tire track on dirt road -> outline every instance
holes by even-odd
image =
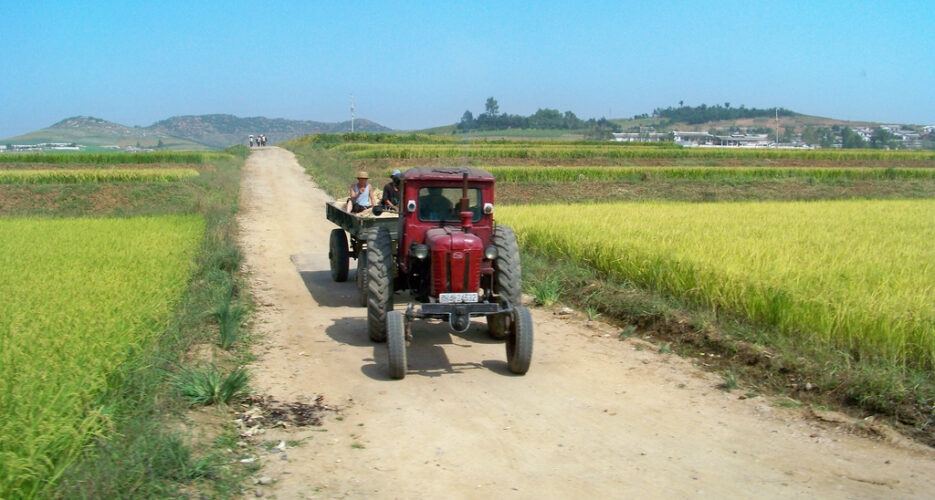
[[[525,377],[508,373],[503,343],[488,340],[480,320],[465,334],[450,334],[446,324],[415,322],[407,378],[394,382],[387,377],[385,346],[368,341],[365,310],[358,306],[353,272],[346,283],[331,282],[327,252],[331,225],[324,217],[324,203],[330,199],[312,183],[289,151],[270,147],[255,149],[245,164],[241,190],[240,237],[251,288],[258,304],[255,329],[261,336],[256,348],[258,360],[252,367],[254,388],[281,401],[304,401],[322,393],[328,403],[344,407],[340,417],[326,415],[324,428],[270,430],[260,439],[304,441],[280,454],[263,455],[261,474],[275,479],[264,489],[266,498],[330,497],[459,498],[494,496],[499,498],[666,497],[924,497],[935,491],[935,461],[929,451],[854,436],[841,429],[805,417],[802,410],[771,407],[765,398],[738,399],[739,394],[717,390],[718,378],[671,354],[660,354],[652,345],[638,339],[619,341],[613,328],[560,317],[541,309],[532,310],[536,339],[532,367]],[[407,300],[397,293],[397,305]]]

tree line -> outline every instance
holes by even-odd
[[[754,108],[746,108],[743,104],[739,108],[731,107],[730,102],[725,102],[723,106],[719,104],[712,106],[708,106],[704,104],[695,107],[691,106],[684,106],[680,100],[679,107],[655,108],[651,116],[665,119],[664,126],[676,123],[701,124],[714,121],[731,120],[765,117],[786,116],[792,116],[796,114],[792,111],[781,108],[768,108],[764,109]],[[641,117],[649,118],[645,114]]]
[[[475,117],[470,110],[466,110],[457,125],[457,130],[464,132],[475,130],[542,129],[587,130],[586,135],[591,138],[601,138],[610,137],[612,133],[621,131],[621,126],[604,118],[583,120],[579,118],[571,111],[560,112],[556,109],[541,108],[531,115],[525,116],[500,113],[498,101],[491,96],[485,103],[485,111]]]

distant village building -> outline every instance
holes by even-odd
[[[4,152],[41,152],[47,150],[80,151],[84,146],[73,143],[38,143],[36,144],[7,144],[0,147]]]
[[[684,146],[693,147],[703,146],[708,147],[769,147],[773,146],[767,134],[741,134],[715,135],[707,132],[697,131],[673,131],[673,138],[676,143]]]
[[[714,136],[715,145],[722,146],[747,147],[769,147],[771,144],[767,134],[732,134],[730,135],[720,135]]]
[[[689,147],[703,145],[713,145],[713,136],[707,132],[691,131],[677,131],[679,130],[673,132],[673,141],[677,144]]]
[[[647,132],[626,132],[624,133],[613,133],[613,141],[620,142],[661,142],[669,140],[669,133]]]

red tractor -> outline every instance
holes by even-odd
[[[533,343],[533,326],[529,310],[521,305],[521,270],[519,253],[515,235],[509,227],[494,225],[494,178],[488,171],[472,168],[438,167],[416,167],[406,171],[402,177],[398,229],[395,235],[383,224],[366,231],[364,278],[370,339],[378,342],[387,341],[390,377],[400,379],[406,375],[406,346],[412,339],[410,323],[414,319],[432,318],[447,320],[452,330],[462,333],[469,328],[471,317],[485,316],[491,338],[505,339],[508,365],[511,372],[524,375],[530,366]],[[407,290],[412,300],[404,311],[393,310],[393,293],[398,290]]]

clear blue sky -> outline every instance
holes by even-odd
[[[592,1],[583,3],[518,1],[471,2],[290,2],[136,1],[58,2],[0,0],[0,138],[28,132],[73,115],[89,115],[129,125],[146,125],[174,115],[217,113],[340,122],[349,118],[349,95],[354,94],[358,116],[401,130],[455,123],[466,109],[479,114],[487,97],[495,96],[502,112],[527,115],[542,107],[571,110],[581,117],[626,117],[683,102],[693,105],[730,102],[732,106],[764,107],[781,106],[803,113],[844,119],[923,124],[935,124],[935,4],[928,2],[661,2]]]

